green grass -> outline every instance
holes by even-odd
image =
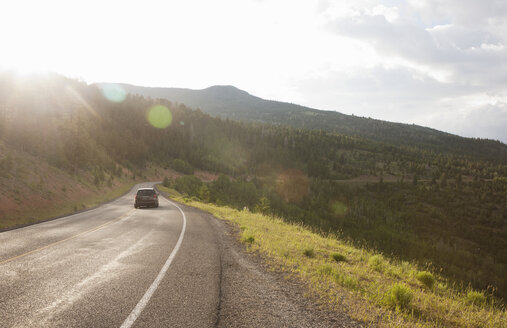
[[[435,280],[432,291],[417,279],[418,267],[413,263],[388,260],[382,256],[354,246],[334,236],[324,236],[314,233],[301,225],[287,223],[280,219],[221,206],[189,200],[176,196],[176,200],[209,212],[219,218],[230,222],[238,227],[239,239],[246,234],[255,236],[255,242],[249,242],[243,238],[249,252],[259,253],[271,268],[285,273],[308,288],[308,294],[318,298],[331,310],[345,311],[353,318],[364,322],[368,325],[383,327],[507,327],[507,315],[504,307],[486,302],[486,297],[482,298],[473,293],[449,287],[448,282],[438,275],[427,271]],[[337,262],[331,254],[346,254],[347,261]],[[313,258],[305,254],[305,249],[313,250]],[[158,189],[175,195],[174,191],[162,187]]]

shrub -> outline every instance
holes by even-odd
[[[474,291],[469,291],[466,296],[466,301],[467,303],[475,305],[480,306],[484,305],[486,302],[486,297],[482,292]]]
[[[416,278],[418,280],[423,284],[430,289],[432,289],[435,283],[435,279],[433,275],[429,272],[425,271],[422,271],[417,273]]]
[[[339,253],[334,253],[331,255],[333,259],[337,262],[345,261],[346,260],[345,256]]]
[[[210,200],[210,193],[209,188],[205,185],[203,184],[199,189],[198,193],[199,199],[200,199],[205,202],[209,202]]]
[[[175,188],[178,192],[183,193],[189,196],[194,196],[198,197],[200,188],[202,185],[202,181],[198,178],[195,176],[191,175],[187,175],[178,178],[173,182],[174,190]]]
[[[170,182],[168,178],[167,177],[166,175],[163,180],[162,185],[167,188],[170,187]]]
[[[303,254],[306,256],[311,258],[315,256],[315,253],[313,248],[311,247],[307,247],[303,250]]]
[[[386,298],[387,305],[394,308],[399,309],[405,309],[409,307],[413,297],[413,293],[410,288],[402,284],[396,283],[391,287],[387,293]]]
[[[368,265],[375,270],[380,272],[384,270],[385,266],[385,262],[382,256],[382,255],[377,254],[379,255],[374,255],[370,257],[368,261]]]
[[[270,209],[270,207],[269,200],[264,196],[260,198],[258,203],[255,207],[255,211],[258,212],[259,212],[265,215],[269,213]]]
[[[171,166],[173,169],[181,173],[189,175],[194,173],[194,170],[192,166],[187,162],[181,159],[176,159],[172,161]]]
[[[254,242],[255,240],[254,236],[246,232],[244,232],[242,236],[242,242],[250,244]]]

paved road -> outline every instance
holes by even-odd
[[[226,225],[209,215],[197,210],[174,203],[160,196],[160,207],[155,209],[133,209],[134,189],[152,185],[145,183],[136,186],[129,194],[96,209],[67,217],[6,232],[0,233],[0,327],[276,327],[307,327],[350,326],[347,319],[324,318],[299,299],[301,295],[295,294],[274,276],[260,268],[237,249]]]

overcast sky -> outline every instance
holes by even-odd
[[[183,87],[197,89],[219,84],[233,85],[250,93],[264,98],[292,102],[312,107],[393,121],[420,124],[464,136],[498,139],[507,144],[507,0],[420,0],[399,1],[341,0],[337,1],[313,0],[274,0],[90,1],[41,1],[5,0],[0,3],[0,69],[17,69],[23,73],[50,70],[91,82],[122,82],[148,86]]]

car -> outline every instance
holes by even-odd
[[[158,195],[157,191],[153,188],[140,188],[139,190],[138,188],[135,198],[134,208],[138,208],[142,206],[151,207],[156,207],[156,209],[159,205]]]

